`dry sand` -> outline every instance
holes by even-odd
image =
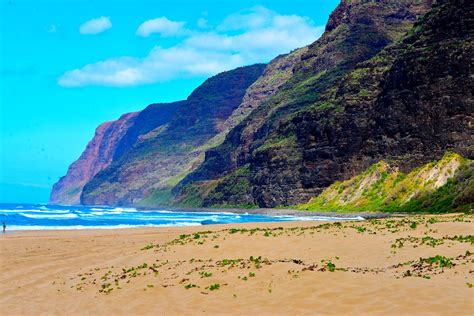
[[[178,228],[65,231],[12,232],[0,237],[1,262],[0,283],[0,315],[24,315],[57,314],[65,315],[218,314],[345,314],[428,314],[461,315],[474,314],[474,275],[472,238],[452,237],[473,235],[474,216],[449,215],[433,217],[415,217],[392,220],[388,219],[325,225],[320,222],[269,223]],[[439,255],[452,259],[442,262],[444,267],[434,260],[420,262],[420,258],[427,258]],[[210,290],[212,284],[219,284],[219,289]],[[228,228],[248,229],[243,231],[235,231]],[[205,230],[212,231],[207,233],[193,234]],[[409,240],[397,238],[417,237]]]

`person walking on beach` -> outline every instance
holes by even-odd
[[[4,221],[3,223],[3,233],[7,232],[6,231],[6,225]]]

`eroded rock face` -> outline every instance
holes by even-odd
[[[151,104],[140,112],[125,114],[117,120],[101,124],[96,130],[95,136],[89,143],[79,159],[70,166],[66,175],[59,180],[53,187],[51,194],[49,203],[54,204],[79,204],[83,188],[95,175],[106,168],[114,161],[119,159],[139,141],[150,132],[167,124],[184,103],[184,101],[171,103]]]
[[[95,134],[78,160],[73,163],[69,168],[66,175],[59,180],[53,187],[49,202],[51,204],[79,204],[83,186],[100,171],[109,166],[113,159],[118,144],[127,131],[134,123],[138,113],[129,113],[120,117],[118,120],[104,123],[97,127]]]
[[[474,59],[473,44],[473,12],[471,4],[453,0],[445,2],[428,13],[399,44],[389,47],[348,74],[331,90],[326,91],[314,106],[301,112],[293,118],[272,126],[266,137],[267,148],[254,151],[251,180],[256,204],[268,206],[295,204],[305,202],[311,195],[316,196],[325,188],[337,180],[345,180],[361,172],[382,158],[405,170],[409,170],[432,160],[440,159],[447,150],[454,151],[472,160],[473,154],[473,97],[472,64]],[[293,139],[283,146],[272,145],[274,139]]]
[[[132,149],[123,154],[107,168],[98,173],[84,188],[81,198],[81,203],[85,204],[118,205],[135,205],[141,203],[152,203],[157,196],[164,194],[169,190],[188,173],[195,169],[202,161],[204,152],[207,148],[207,142],[225,129],[225,122],[233,112],[241,103],[246,91],[260,76],[265,68],[264,64],[257,64],[222,73],[207,80],[191,94],[187,100],[182,103],[181,107],[167,124],[140,136]]]
[[[390,44],[400,39],[413,25],[419,16],[430,9],[432,1],[343,1],[330,17],[326,31],[321,38],[309,46],[292,67],[292,76],[282,86],[230,132],[222,145],[206,153],[206,161],[183,181],[179,189],[193,182],[200,186],[205,182],[220,179],[219,185],[209,195],[203,197],[203,205],[213,205],[220,199],[224,205],[239,199],[234,191],[230,195],[224,188],[233,184],[229,173],[240,172],[243,167],[249,165],[249,187],[242,192],[240,204],[256,204],[262,206],[287,205],[306,200],[334,181],[331,174],[340,175],[336,171],[344,166],[336,166],[338,162],[316,165],[304,163],[305,157],[313,155],[312,144],[318,142],[323,146],[325,139],[311,139],[309,144],[301,143],[314,127],[310,125],[327,118],[327,113],[320,111],[312,117],[300,121],[300,117],[319,102],[323,103],[325,94],[333,93],[344,76],[356,68],[358,64],[373,57]],[[345,155],[345,152],[335,152],[336,148],[328,148],[319,150],[328,160],[335,155]],[[308,167],[318,170],[326,170],[322,173],[308,172]],[[349,144],[353,141],[346,137],[340,140]],[[377,82],[378,78],[366,78],[371,82]],[[343,131],[350,135],[354,130]],[[361,120],[369,119],[361,114]],[[318,177],[317,184],[312,179]],[[356,116],[352,122],[357,121]]]
[[[193,181],[211,179],[221,175],[227,171],[235,168],[241,164],[240,161],[245,161],[253,139],[252,135],[255,131],[255,126],[245,129],[246,124],[239,124],[251,114],[252,116],[252,122],[256,122],[258,117],[262,118],[262,123],[264,117],[259,116],[254,110],[263,105],[267,99],[274,95],[293,75],[295,67],[301,59],[301,56],[307,52],[308,48],[304,47],[296,50],[288,54],[279,56],[270,62],[266,67],[261,77],[254,83],[247,90],[241,104],[237,107],[229,118],[224,123],[225,133],[221,133],[215,136],[210,142],[214,144],[215,149],[211,148],[205,154],[206,156],[202,164],[180,182],[179,186],[174,189],[176,193],[185,185]],[[226,149],[230,149],[229,144],[236,145],[232,152],[227,152]],[[226,142],[223,146],[217,147],[224,141]],[[230,131],[232,135],[226,136]],[[227,140],[223,138],[228,136]]]

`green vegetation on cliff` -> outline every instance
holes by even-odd
[[[343,182],[336,182],[306,204],[298,205],[299,209],[319,211],[339,211],[343,212],[356,211],[371,211],[422,212],[441,213],[455,211],[472,211],[474,200],[474,164],[472,160],[466,159],[457,154],[447,153],[440,161],[434,161],[417,168],[406,174],[384,161],[379,162],[373,165],[363,173]]]
[[[224,72],[208,79],[191,94],[186,101],[180,102],[180,107],[166,124],[159,125],[156,129],[150,130],[145,134],[139,129],[132,134],[131,141],[126,138],[123,142],[135,142],[133,146],[119,155],[111,165],[97,174],[85,186],[81,196],[81,203],[92,205],[134,205],[157,206],[170,204],[171,194],[171,189],[189,173],[201,163],[204,158],[204,151],[212,145],[208,143],[212,138],[223,131],[223,125],[236,108],[241,104],[247,90],[260,76],[265,68],[264,64],[256,64]],[[152,123],[159,119],[160,112],[150,112]]]
[[[251,194],[239,195],[244,198],[240,203],[256,204],[262,207],[271,207],[294,204],[306,201],[326,187],[345,176],[344,172],[356,167],[343,168],[352,155],[364,154],[358,147],[369,137],[367,129],[377,127],[368,105],[373,105],[382,88],[383,78],[396,56],[396,52],[388,51],[383,57],[380,53],[403,38],[418,17],[431,8],[431,1],[343,1],[331,15],[325,32],[321,38],[309,46],[299,59],[293,59],[293,75],[274,94],[270,95],[245,119],[229,132],[223,144],[208,152],[203,163],[182,181],[183,185],[221,179],[245,165],[250,166],[247,180]],[[235,197],[218,191],[225,190],[225,186],[217,186],[214,195],[222,197],[221,204],[234,204]],[[360,161],[358,168],[364,169],[374,162],[367,158]],[[371,63],[363,64],[372,58]],[[228,186],[232,184],[226,180]]]
[[[260,106],[230,132],[222,145],[206,153],[206,159],[196,170],[185,178],[186,183],[200,183],[208,181],[218,181],[245,165],[249,166],[248,181],[250,195],[240,195],[240,203],[256,204],[261,207],[285,206],[305,203],[335,182],[351,178],[381,160],[390,161],[390,165],[406,172],[432,161],[441,159],[446,151],[452,151],[470,159],[474,158],[472,131],[472,93],[474,89],[472,77],[473,43],[473,5],[463,1],[451,0],[437,1],[433,9],[431,1],[405,1],[378,0],[374,1],[343,1],[331,15],[324,35],[314,43],[294,66],[294,75]],[[214,195],[222,197],[221,204],[227,204],[236,198],[232,195],[218,193],[226,187],[216,185]],[[430,207],[433,212],[442,207],[440,202]],[[414,202],[405,208],[420,209]]]

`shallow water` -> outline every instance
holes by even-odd
[[[8,230],[35,230],[58,229],[106,229],[140,227],[162,227],[185,226],[196,226],[214,224],[223,224],[257,222],[273,222],[315,220],[343,220],[339,218],[317,216],[294,216],[286,215],[272,216],[252,214],[239,214],[219,211],[218,209],[207,212],[172,211],[161,209],[142,211],[134,208],[106,207],[67,206],[32,204],[6,204],[0,203],[0,222],[6,222]],[[355,217],[343,219],[356,220],[363,218]]]

